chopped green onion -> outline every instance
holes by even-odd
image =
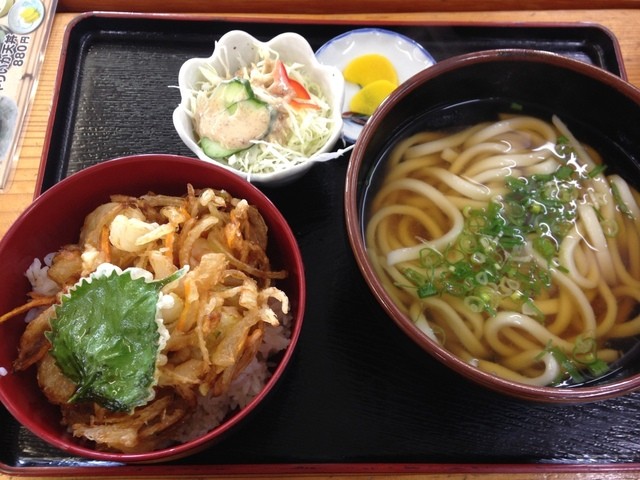
[[[464,224],[462,234],[442,251],[426,247],[420,253],[420,263],[416,271],[408,270],[405,274],[421,298],[436,295],[448,294],[463,299],[471,298],[465,302],[477,310],[481,304],[483,313],[494,315],[503,297],[520,304],[522,311],[543,322],[544,316],[532,300],[552,285],[551,268],[561,271],[567,271],[558,261],[558,249],[564,237],[573,227],[576,220],[578,199],[581,192],[581,174],[570,164],[562,164],[554,172],[521,177],[509,176],[505,178],[506,192],[491,201],[483,208],[467,207],[463,208]],[[528,244],[549,263],[546,267],[533,260],[526,248]],[[569,140],[559,137],[557,147],[570,149]],[[483,301],[477,303],[476,297]]]
[[[544,314],[535,304],[531,299],[527,299],[523,304],[522,309],[522,313],[526,315],[530,316],[541,322],[544,321]]]
[[[478,239],[473,235],[468,232],[462,232],[458,239],[458,244],[461,251],[465,253],[471,253],[475,251],[478,247]]]
[[[609,220],[604,220],[600,222],[604,235],[609,238],[613,238],[617,236],[619,232],[619,227],[617,222],[613,219],[607,219]]]
[[[483,272],[478,272],[475,277],[476,282],[480,285],[487,285],[489,281],[487,272],[485,271],[481,271]]]
[[[557,248],[555,243],[550,238],[545,236],[546,237],[538,237],[534,239],[533,244],[534,249],[544,258],[548,261],[552,259],[557,252]]]
[[[574,359],[580,364],[586,366],[591,374],[595,377],[601,376],[609,371],[609,365],[601,359],[597,358],[597,343],[594,337],[586,337],[579,336],[574,344],[573,355]]]
[[[584,378],[576,366],[564,352],[559,348],[555,346],[548,346],[546,350],[552,354],[560,366],[564,373],[570,377],[573,382],[580,383],[584,381]]]
[[[422,267],[429,268],[434,268],[440,266],[444,261],[443,256],[439,251],[433,248],[428,247],[421,250],[420,253],[420,263]]]
[[[606,165],[602,164],[600,164],[593,168],[588,174],[588,178],[594,178],[605,171],[606,169]]]
[[[610,185],[613,198],[616,205],[622,214],[623,214],[634,221],[634,216],[632,212],[623,200],[619,190],[615,183],[611,183]]]
[[[609,367],[607,363],[601,359],[597,359],[597,343],[594,337],[578,337],[570,357],[560,348],[549,343],[545,349],[541,352],[540,357],[546,352],[551,353],[559,364],[565,376],[570,378],[574,383],[582,383],[585,379],[580,370],[586,368],[591,376],[595,378],[602,376],[609,371]],[[562,381],[562,378],[557,381]]]
[[[425,298],[436,295],[438,294],[438,290],[432,282],[425,276],[416,271],[415,269],[408,268],[403,271],[404,276],[412,282],[417,288],[417,293],[420,298]]]
[[[604,217],[601,212],[599,208],[596,208],[596,206],[591,206],[592,210],[593,210],[597,217],[599,222],[602,222],[604,219]]]
[[[486,260],[486,255],[481,252],[474,252],[471,256],[470,260],[473,264],[480,265],[484,264]]]
[[[480,297],[476,296],[469,296],[464,298],[464,303],[471,311],[475,313],[479,313],[485,310],[485,303]]]
[[[597,359],[587,365],[590,372],[594,377],[599,377],[603,375],[609,371],[609,365],[601,359]]]
[[[556,171],[554,175],[555,178],[559,180],[568,180],[572,176],[574,172],[573,168],[566,165],[562,166],[560,166]]]

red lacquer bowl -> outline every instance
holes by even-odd
[[[347,173],[345,200],[346,221],[350,243],[360,270],[374,295],[389,316],[409,338],[453,371],[481,385],[502,393],[533,401],[560,403],[586,402],[619,396],[640,388],[640,370],[635,352],[640,348],[631,348],[630,358],[623,360],[613,374],[587,384],[569,387],[539,387],[507,380],[481,370],[458,357],[424,334],[398,306],[384,287],[369,258],[363,232],[367,217],[366,200],[372,193],[391,148],[410,134],[419,131],[427,122],[432,129],[457,128],[496,118],[497,109],[521,106],[528,112],[550,119],[552,113],[567,121],[579,131],[581,139],[599,150],[609,165],[638,189],[640,157],[640,90],[622,79],[604,70],[579,60],[548,52],[510,49],[478,52],[447,59],[422,71],[405,82],[386,99],[366,124],[353,151]]]
[[[48,403],[37,385],[33,368],[19,374],[9,374],[0,378],[0,400],[12,415],[29,430],[50,444],[68,453],[100,460],[128,463],[164,461],[183,457],[201,450],[215,443],[241,423],[262,403],[281,377],[291,358],[301,330],[305,304],[305,285],[302,259],[296,240],[285,219],[270,200],[254,186],[238,176],[222,168],[195,159],[177,156],[148,154],[108,160],[80,171],[61,181],[36,198],[8,230],[0,243],[0,264],[2,268],[2,287],[0,291],[0,312],[6,312],[25,302],[30,286],[24,274],[34,257],[40,258],[67,243],[75,243],[85,216],[99,205],[108,201],[110,195],[118,193],[139,196],[151,191],[158,194],[183,195],[189,182],[196,188],[207,187],[226,190],[237,198],[244,198],[259,209],[269,228],[269,255],[273,267],[288,270],[288,278],[277,285],[289,296],[291,304],[291,341],[264,387],[248,405],[200,438],[173,447],[147,453],[123,454],[98,451],[80,443],[70,435],[60,423],[61,416],[58,408]],[[21,318],[14,318],[0,326],[2,345],[0,352],[0,365],[9,371],[16,356],[18,341],[26,325]]]

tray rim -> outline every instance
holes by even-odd
[[[112,477],[127,478],[137,477],[176,478],[184,478],[188,476],[205,477],[213,475],[217,477],[237,476],[262,477],[270,477],[310,475],[363,475],[454,474],[458,475],[501,474],[537,474],[541,473],[560,474],[580,474],[637,473],[640,469],[640,462],[628,463],[617,465],[599,463],[573,464],[554,464],[550,463],[530,464],[507,463],[503,464],[489,463],[483,464],[471,463],[467,464],[447,463],[332,463],[235,464],[213,465],[130,464],[101,466],[63,467],[59,466],[53,467],[36,466],[32,467],[13,467],[0,463],[0,474],[10,475],[16,477],[61,477],[66,475],[108,478]]]
[[[30,476],[57,477],[66,475],[107,477],[122,476],[148,476],[195,475],[238,476],[300,475],[415,474],[482,474],[493,473],[508,474],[549,473],[562,474],[628,472],[640,470],[640,462],[624,463],[534,463],[530,464],[508,463],[452,463],[362,462],[239,464],[175,464],[160,463],[148,464],[129,464],[70,466],[12,466],[0,461],[0,474],[22,477]],[[280,17],[256,14],[162,13],[99,11],[84,12],[75,16],[65,27],[54,87],[54,91],[33,198],[41,195],[44,184],[46,163],[49,153],[69,44],[74,29],[88,19],[97,18],[136,20],[189,21],[198,22],[215,21],[253,24],[266,23],[286,23],[304,25],[398,26],[501,28],[515,27],[549,29],[599,29],[611,42],[620,77],[628,80],[619,42],[615,34],[607,27],[597,22],[585,21],[568,21],[558,22],[542,21],[522,22],[494,21],[431,21],[385,18],[360,18],[317,17],[301,14],[297,14]]]
[[[67,24],[63,37],[59,62],[55,80],[51,111],[48,119],[43,149],[39,166],[33,195],[34,199],[43,192],[47,159],[49,155],[54,124],[59,103],[60,90],[70,41],[73,30],[82,22],[92,18],[127,19],[174,21],[191,21],[196,22],[213,21],[243,23],[289,23],[303,25],[352,25],[361,27],[375,25],[380,27],[389,26],[455,27],[498,28],[510,28],[519,27],[562,30],[570,28],[599,30],[611,41],[620,77],[626,81],[627,75],[619,42],[615,34],[607,27],[597,22],[586,21],[574,22],[545,22],[463,21],[431,21],[382,18],[378,19],[340,18],[320,18],[301,15],[292,15],[285,18],[271,16],[224,14],[196,14],[148,13],[101,11],[88,11],[76,16]]]

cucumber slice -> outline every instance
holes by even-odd
[[[219,98],[224,106],[227,108],[239,102],[255,98],[255,96],[249,82],[243,79],[235,78],[234,79],[224,82],[218,85],[213,92],[213,96]]]
[[[206,137],[200,139],[199,145],[207,156],[216,159],[225,158],[237,152],[242,150],[229,149],[224,147],[218,142]]]
[[[202,114],[200,118],[198,133],[201,137],[199,143],[205,154],[210,157],[219,159],[228,157],[234,153],[250,148],[255,140],[263,138],[269,133],[273,119],[272,110],[268,104],[255,97],[248,80],[234,79],[220,84],[214,91],[208,103],[206,114]]]

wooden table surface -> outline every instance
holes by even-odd
[[[548,23],[585,22],[599,24],[609,29],[618,40],[627,77],[631,83],[640,86],[640,0],[586,0],[578,2],[574,0],[542,0],[530,2],[503,0],[476,1],[414,0],[410,2],[381,2],[374,0],[368,2],[324,0],[320,2],[300,0],[296,2],[220,0],[214,3],[219,12],[235,12],[224,16],[257,16],[256,12],[273,12],[280,8],[288,14],[260,13],[259,16],[283,18],[332,18],[331,15],[314,13],[320,5],[346,5],[336,19],[365,21],[398,20],[409,18],[413,21],[438,22],[483,22]],[[44,61],[36,95],[27,123],[21,138],[21,151],[19,160],[6,189],[0,193],[0,238],[32,200],[44,145],[66,26],[82,9],[129,10],[131,0],[106,0],[99,2],[72,0],[60,0]],[[627,480],[640,477],[640,465],[623,468],[618,467],[594,466],[592,471],[576,473],[540,470],[535,473],[474,472],[472,468],[461,473],[405,474],[400,478],[421,478],[431,480],[606,480]],[[209,3],[196,0],[181,2],[139,2],[135,7],[147,11],[175,11],[178,4],[184,11],[204,10]],[[366,474],[360,478],[390,479],[399,477],[387,474],[379,475]],[[421,13],[387,13],[401,8],[421,10]],[[330,475],[334,479],[359,478],[359,475]],[[364,10],[362,4],[379,13],[350,13]],[[330,478],[312,474],[303,478]],[[0,480],[16,477],[0,474]],[[524,4],[528,10],[517,10]],[[483,5],[486,11],[479,11],[479,5]],[[580,9],[568,9],[578,4]],[[286,10],[286,5],[296,4]]]

